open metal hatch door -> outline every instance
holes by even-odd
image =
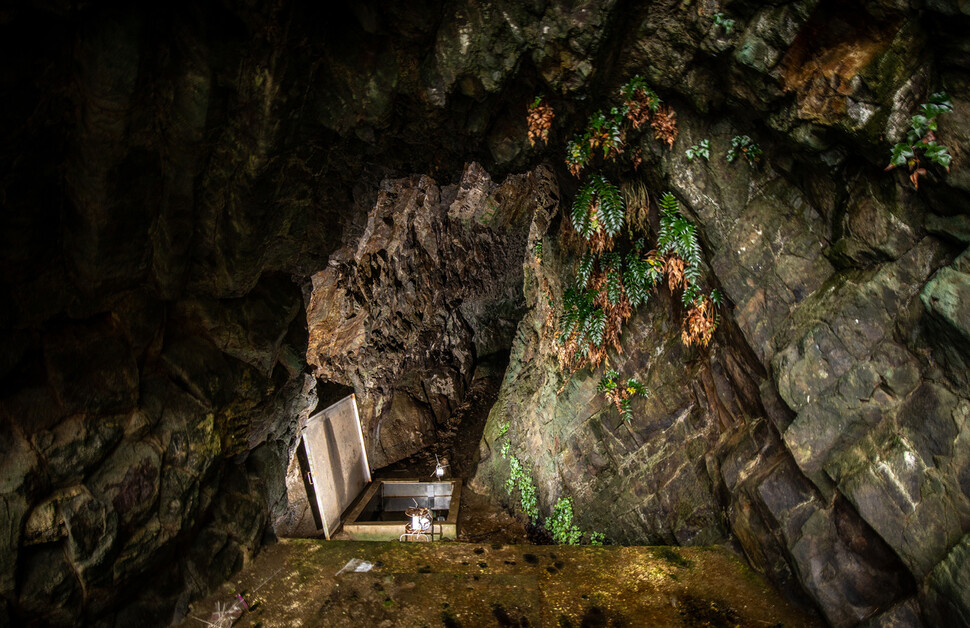
[[[355,397],[351,395],[308,418],[303,434],[303,443],[306,452],[310,478],[308,483],[312,486],[311,504],[315,504],[318,509],[325,536],[329,540],[339,526],[342,513],[358,496],[371,479]]]

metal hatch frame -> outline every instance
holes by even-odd
[[[340,526],[343,512],[353,503],[372,480],[355,395],[351,394],[308,418],[301,436],[301,443],[305,449],[308,469],[304,471],[305,482],[312,488],[311,508],[317,511],[325,536],[329,540]],[[341,453],[350,453],[349,457]]]

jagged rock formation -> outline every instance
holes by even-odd
[[[958,2],[749,2],[366,2],[343,8],[294,0],[259,6],[231,1],[164,5],[38,2],[0,12],[0,45],[10,60],[4,74],[0,273],[0,624],[118,625],[165,622],[193,595],[223,580],[260,546],[282,492],[286,465],[300,422],[315,404],[300,295],[313,275],[375,315],[364,327],[372,346],[392,354],[315,351],[309,355],[320,376],[355,387],[372,405],[368,426],[372,450],[389,461],[427,441],[436,421],[458,401],[475,359],[508,344],[507,330],[488,318],[525,261],[526,313],[513,346],[511,371],[488,429],[479,483],[501,489],[502,460],[489,450],[510,407],[519,407],[511,427],[517,454],[538,482],[544,510],[560,495],[574,495],[582,524],[604,528],[618,541],[691,543],[733,538],[757,566],[791,589],[803,589],[833,624],[970,624],[966,560],[970,519],[967,434],[967,246],[969,30],[966,9]],[[532,170],[547,157],[567,200],[574,187],[560,160],[564,140],[633,73],[641,73],[678,112],[681,135],[670,152],[646,140],[640,174],[654,192],[673,189],[703,233],[711,283],[721,286],[732,305],[710,354],[686,353],[675,338],[679,310],[660,296],[632,322],[616,365],[644,377],[654,393],[624,425],[593,392],[596,377],[579,374],[563,388],[549,353],[542,278],[555,298],[571,260],[540,216],[527,236],[532,210],[515,206],[548,186],[527,174],[505,180],[514,200],[505,204],[489,179]],[[918,193],[882,165],[919,102],[939,87],[955,96],[956,111],[940,119],[939,135],[955,155],[953,171],[925,176]],[[483,163],[468,185],[520,218],[498,228],[446,217],[466,162]],[[557,111],[549,148],[528,146],[525,105],[542,92]],[[765,163],[758,171],[721,161],[731,135],[749,134],[765,148]],[[460,284],[479,278],[460,246],[491,262],[490,296]],[[685,162],[683,148],[704,137],[712,139],[712,160]],[[354,317],[318,296],[311,310],[343,324]],[[438,278],[430,251],[443,251],[457,273]],[[438,343],[444,365],[414,351],[417,342]],[[408,257],[381,257],[380,248],[407,241]],[[393,279],[397,272],[413,274],[414,298]],[[376,335],[386,329],[409,338],[398,347]],[[527,249],[537,238],[545,242],[541,266]],[[717,12],[736,20],[730,31],[712,20]],[[428,393],[440,365],[444,391]],[[484,204],[463,205],[480,218]]]
[[[375,207],[369,213],[363,234],[355,245],[342,248],[331,256],[330,267],[312,276],[313,289],[306,312],[309,332],[308,360],[318,378],[353,387],[356,392],[370,463],[377,468],[392,463],[430,444],[441,426],[462,402],[478,359],[509,349],[522,309],[522,262],[532,207],[547,193],[551,171],[541,167],[531,174],[510,176],[502,185],[494,184],[479,164],[469,164],[458,184],[439,188],[429,176],[383,181]]]

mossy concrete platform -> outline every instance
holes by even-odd
[[[764,579],[723,548],[595,547],[434,543],[361,542],[290,539],[265,549],[253,563],[219,592],[194,604],[182,626],[186,628],[205,625],[191,616],[207,619],[218,604],[233,603],[236,592],[254,592],[259,605],[239,619],[233,626],[271,628],[357,626],[375,627],[422,626],[469,627],[488,626],[623,626],[798,627],[823,625],[815,618],[785,601]],[[338,572],[354,557],[374,564],[370,572]]]

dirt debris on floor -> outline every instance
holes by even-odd
[[[268,547],[246,569],[212,595],[193,604],[180,628],[196,628],[206,625],[197,618],[208,618],[217,605],[231,603],[241,594],[251,608],[233,625],[242,628],[443,626],[447,628],[488,626],[577,627],[595,626],[748,627],[821,627],[822,622],[786,601],[764,578],[748,569],[735,555],[720,547],[681,548],[506,545],[498,543],[422,543],[326,541],[290,538]]]

